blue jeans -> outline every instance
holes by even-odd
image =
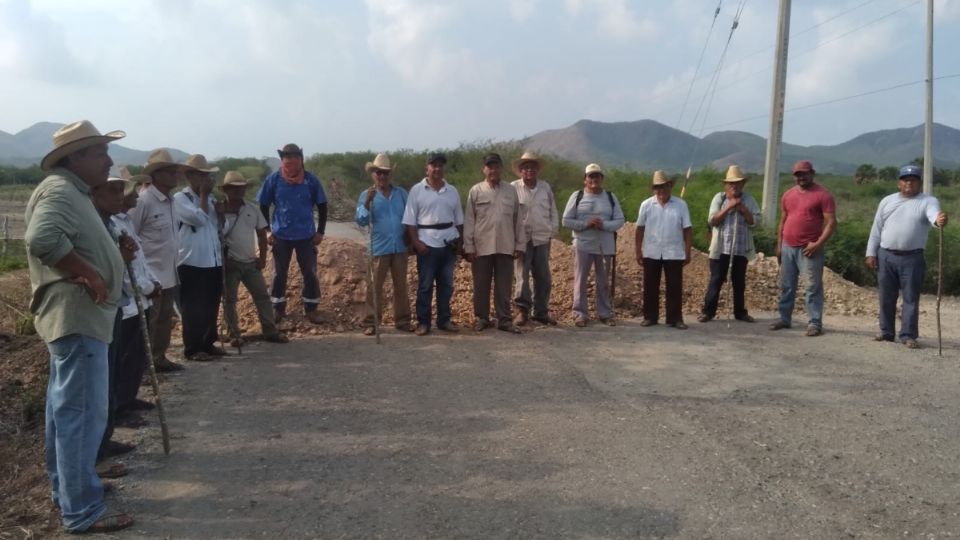
[[[806,280],[805,299],[808,318],[808,325],[822,330],[822,319],[824,298],[823,285],[824,250],[820,249],[813,257],[806,257],[803,253],[803,247],[795,247],[783,245],[781,249],[781,269],[779,309],[780,319],[789,326],[791,323],[799,277],[802,272]]]
[[[46,401],[46,467],[51,484],[53,501],[60,509],[65,529],[72,532],[84,531],[106,512],[101,482],[95,470],[97,453],[107,423],[108,405],[108,343],[73,333],[47,344],[50,355],[50,370]]]
[[[879,313],[879,322],[880,332],[883,337],[892,340],[895,334],[896,307],[899,294],[902,290],[902,314],[901,327],[899,336],[901,340],[918,338],[919,301],[925,270],[925,262],[923,249],[908,254],[898,255],[882,248],[878,251],[878,280],[880,308]]]
[[[438,248],[428,246],[428,253],[421,255],[417,253],[418,285],[416,303],[416,314],[418,325],[426,325],[429,329],[431,320],[431,305],[433,297],[434,282],[436,282],[437,294],[437,325],[442,326],[449,322],[451,318],[450,302],[454,287],[453,278],[456,253],[453,249],[448,247]]]

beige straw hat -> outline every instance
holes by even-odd
[[[56,163],[69,154],[98,144],[105,143],[120,139],[126,136],[125,132],[118,130],[109,132],[102,135],[93,124],[87,120],[83,120],[65,125],[58,129],[53,135],[54,148],[41,159],[41,170],[48,171],[55,167]]]
[[[367,162],[365,166],[365,172],[370,173],[374,170],[384,170],[388,171],[392,170],[392,166],[389,157],[383,153],[377,154],[372,162]]]
[[[746,179],[739,166],[735,165],[729,165],[724,182],[733,183],[745,181]]]
[[[671,183],[672,181],[666,174],[663,170],[658,170],[654,172],[652,179],[652,185],[662,185]]]
[[[544,159],[540,157],[532,151],[525,151],[520,158],[513,160],[512,165],[513,172],[518,176],[522,176],[520,169],[521,165],[528,162],[536,162],[539,169],[543,169],[546,163]]]
[[[184,166],[193,170],[206,173],[214,173],[220,171],[219,167],[211,166],[210,165],[204,155],[200,154],[194,154],[185,159]]]
[[[222,184],[223,187],[234,186],[247,186],[249,182],[240,172],[231,170],[231,171],[226,172]]]
[[[142,174],[151,175],[152,173],[165,168],[172,167],[182,168],[183,165],[174,161],[168,150],[161,148],[152,151],[149,155]]]
[[[109,177],[107,181],[110,182],[120,182],[124,184],[123,192],[124,198],[132,194],[137,192],[138,185],[130,179],[118,177]]]

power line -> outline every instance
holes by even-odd
[[[692,78],[675,127],[678,129],[681,122],[693,88],[700,70],[707,47],[721,9],[722,4],[722,0],[720,0],[717,5],[711,24],[696,66],[694,74]]]

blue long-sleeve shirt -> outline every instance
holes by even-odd
[[[404,189],[395,185],[391,187],[389,197],[384,197],[382,192],[378,190],[371,204],[373,219],[372,250],[374,256],[379,256],[407,252],[407,246],[405,240],[405,226],[401,223],[408,195]],[[367,191],[361,191],[355,215],[355,222],[362,227],[367,227],[370,221],[370,212],[364,205],[367,195]]]

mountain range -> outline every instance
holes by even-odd
[[[578,162],[597,162],[606,167],[619,167],[646,170],[662,169],[673,172],[681,172],[691,165],[696,169],[708,165],[722,170],[734,162],[747,171],[756,172],[763,170],[767,140],[757,135],[740,131],[719,131],[700,138],[652,120],[607,123],[589,120],[581,120],[566,128],[543,131],[518,141],[526,148]],[[818,171],[840,174],[852,174],[860,164],[868,163],[878,167],[901,165],[923,155],[923,125],[915,127],[883,130],[866,133],[840,144],[803,146],[783,142],[780,161],[781,170],[787,171],[793,162],[800,159],[811,159]],[[64,124],[40,122],[15,134],[0,131],[0,165],[28,166],[37,163],[50,150],[53,133]],[[960,168],[960,130],[940,124],[934,124],[934,153],[936,166],[953,169]],[[142,165],[150,152],[111,144],[111,156],[118,165]],[[170,149],[175,160],[184,160],[187,156],[184,151]]]

